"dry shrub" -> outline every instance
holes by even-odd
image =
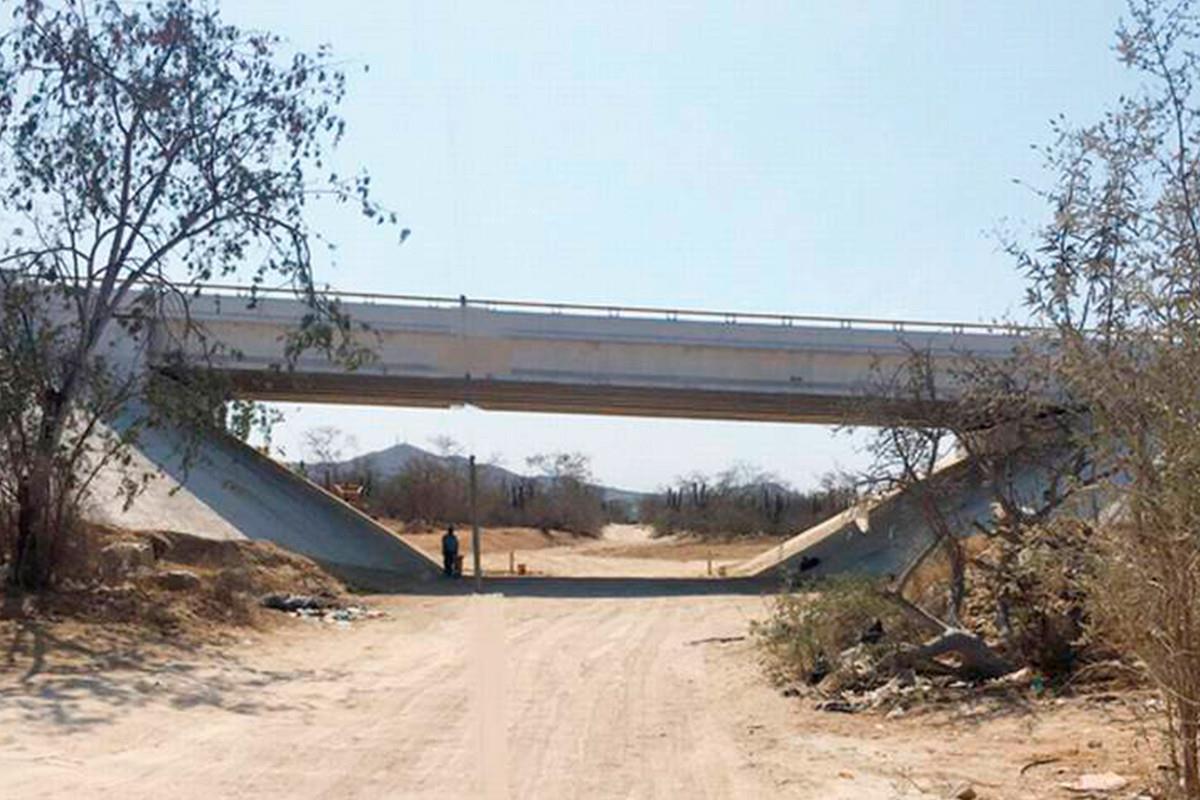
[[[874,662],[903,645],[920,641],[923,632],[897,604],[895,600],[882,593],[877,583],[869,579],[853,577],[836,577],[815,582],[794,593],[783,593],[773,598],[771,612],[766,620],[753,622],[752,631],[765,657],[765,665],[772,680],[781,683],[811,683],[843,666],[844,653],[853,650],[856,658],[867,656]],[[881,637],[870,635],[882,631]]]
[[[966,560],[966,591],[961,623],[991,643],[1014,665],[1032,667],[1049,679],[1066,679],[1083,659],[1111,655],[1107,649],[1093,647],[1086,634],[1087,593],[1092,584],[1094,557],[1093,530],[1086,522],[1065,518],[1028,530],[1019,542],[998,536],[974,535],[959,543]],[[947,586],[951,578],[950,559],[942,548],[933,552],[907,577],[903,597],[934,616],[943,617],[947,611]]]
[[[60,587],[65,584],[94,581],[99,571],[99,551],[107,544],[128,537],[124,532],[108,526],[82,522],[72,515],[65,522],[66,529],[56,539],[57,548],[54,560],[55,566],[54,579]]]
[[[903,597],[933,616],[943,619],[949,614],[949,594],[947,590],[953,578],[952,560],[944,541],[931,552],[909,573],[904,581]],[[960,541],[959,547],[965,558],[971,559],[988,546],[986,537],[979,535]]]
[[[1165,709],[1164,732],[1175,775],[1181,775],[1191,797],[1197,796],[1197,750],[1200,739],[1200,546],[1196,534],[1182,529],[1164,531],[1118,523],[1101,530],[1101,558],[1090,597],[1095,633],[1135,656],[1161,694]]]
[[[1031,666],[1050,679],[1067,678],[1082,660],[1103,653],[1091,647],[1085,635],[1087,599],[1095,564],[1094,531],[1088,523],[1065,517],[1028,530],[1019,542],[997,537],[972,554],[968,577],[972,585],[966,611],[973,630],[998,643],[1012,663]]]

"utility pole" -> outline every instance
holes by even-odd
[[[482,578],[480,532],[478,521],[476,460],[473,454],[469,458],[469,508],[472,527],[473,567],[475,579],[475,593],[482,593]]]

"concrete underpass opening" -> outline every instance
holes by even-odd
[[[471,532],[466,493],[468,453],[478,455],[483,572],[488,578],[585,580],[591,584],[570,591],[600,591],[607,581],[734,581],[752,578],[778,582],[773,570],[748,573],[744,565],[791,553],[785,544],[809,525],[750,536],[653,536],[649,520],[641,518],[643,502],[662,498],[664,486],[703,471],[713,481],[740,462],[767,464],[772,492],[786,483],[803,488],[832,467],[853,468],[854,441],[826,427],[778,423],[666,419],[485,411],[467,406],[441,410],[291,404],[282,406],[287,421],[273,436],[272,457],[330,493],[352,495],[359,508],[432,562],[440,562],[441,534],[453,522],[462,544],[465,584],[472,578]],[[566,452],[596,456],[589,481],[607,518],[591,535],[574,535],[557,527],[545,531],[534,515],[523,515],[517,505],[537,495],[550,479],[526,462],[529,456]],[[334,442],[318,453],[305,440],[309,431],[333,428]],[[444,504],[433,510],[414,508],[422,503]],[[433,495],[413,498],[414,491]]]
[[[1022,339],[1020,330],[958,324],[829,318],[366,295],[339,295],[343,310],[362,325],[375,358],[351,372],[315,353],[285,364],[283,339],[307,311],[303,304],[286,294],[260,293],[253,303],[235,287],[219,287],[192,300],[188,314],[228,349],[204,367],[224,373],[242,398],[274,402],[342,404],[311,426],[340,425],[359,440],[343,455],[375,453],[405,456],[404,442],[427,445],[433,428],[422,415],[439,414],[452,421],[438,432],[457,436],[466,452],[478,454],[485,471],[511,482],[500,489],[517,508],[546,485],[530,481],[524,463],[488,465],[493,452],[519,455],[581,451],[621,461],[598,470],[621,490],[629,484],[621,475],[669,458],[656,483],[703,468],[712,474],[729,467],[754,435],[771,439],[767,450],[805,453],[807,467],[768,458],[775,471],[800,483],[850,456],[845,445],[829,458],[813,459],[812,450],[828,450],[807,424],[869,424],[896,413],[883,395],[871,402],[870,379],[879,369],[904,363],[915,346],[931,354],[942,389],[953,394],[956,377],[949,364],[964,352],[983,358],[1006,358]],[[218,436],[205,443],[207,474],[181,476],[155,441],[142,454],[181,485],[196,507],[188,509],[218,533],[269,539],[345,569],[383,569],[427,579],[434,573],[439,552],[412,530],[398,534],[329,478],[382,485],[398,465],[359,464],[358,474],[304,478],[316,453],[306,452],[296,423],[282,450],[266,455]],[[692,551],[707,573],[777,578],[783,570],[817,561],[832,571],[851,565],[887,572],[922,539],[891,524],[858,531],[834,519],[790,541],[728,564]],[[594,552],[633,573],[653,543],[620,542],[620,538],[594,546]],[[164,349],[178,338],[151,333],[146,368],[165,368],[197,354]],[[688,434],[707,424],[738,435],[702,435],[721,459],[687,458]],[[510,429],[503,444],[494,447],[461,425],[487,417]],[[483,571],[493,574],[518,565],[515,543]],[[611,422],[648,417],[679,435],[656,438],[646,422]],[[610,488],[605,502],[637,502],[637,493]],[[565,444],[582,440],[571,432],[591,427],[593,444]],[[407,415],[399,425],[384,422],[391,414]],[[552,542],[538,549],[548,555],[560,548]],[[660,488],[642,481],[643,493]]]

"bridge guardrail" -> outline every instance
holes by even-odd
[[[360,303],[449,309],[467,307],[495,311],[523,311],[539,313],[673,321],[717,321],[732,325],[745,324],[792,326],[796,324],[854,330],[879,330],[929,332],[958,334],[969,333],[1017,336],[1027,335],[1045,330],[1034,326],[1005,323],[978,323],[769,313],[765,312],[737,312],[661,307],[503,300],[499,299],[396,294],[369,292],[354,292],[326,289],[320,294],[340,300]],[[289,288],[207,283],[193,286],[202,292],[211,291],[214,295],[243,297],[264,296],[296,297],[296,292]]]

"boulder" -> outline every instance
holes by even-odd
[[[1084,794],[1100,794],[1120,791],[1127,786],[1129,780],[1113,772],[1104,773],[1091,773],[1080,775],[1075,782],[1067,784],[1061,784],[1062,788],[1072,792]]]
[[[116,582],[126,580],[140,572],[153,568],[155,561],[154,550],[148,542],[125,540],[111,543],[102,548],[98,553],[100,577],[106,582]]]
[[[978,794],[969,782],[961,782],[954,787],[949,795],[952,800],[977,800]]]
[[[201,585],[201,579],[194,573],[188,570],[176,569],[160,572],[156,577],[156,582],[160,587],[169,591],[190,591],[198,589]]]

